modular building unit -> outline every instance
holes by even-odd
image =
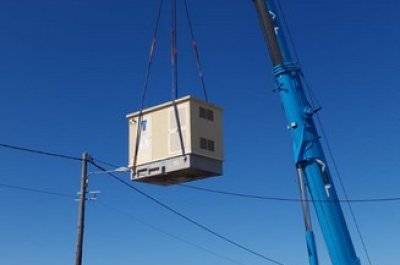
[[[131,180],[163,185],[175,184],[218,175],[222,175],[223,151],[222,122],[222,108],[189,96],[174,100],[177,108],[177,115],[172,101],[127,115],[129,122],[129,165],[132,169]],[[181,137],[177,125],[177,116],[179,120],[181,131]],[[139,119],[141,124],[138,131]],[[135,156],[137,147],[137,156]]]

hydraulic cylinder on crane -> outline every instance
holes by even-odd
[[[333,265],[361,265],[360,261],[356,255],[354,248],[338,198],[329,170],[328,166],[314,121],[314,113],[319,110],[312,109],[304,91],[300,66],[291,59],[290,52],[287,46],[285,38],[282,32],[273,0],[252,0],[256,7],[272,63],[274,76],[277,84],[277,89],[285,114],[292,137],[294,157],[299,183],[305,221],[307,246],[310,265],[317,265],[318,261],[315,243],[307,201],[307,189],[311,196],[315,210],[328,250]]]

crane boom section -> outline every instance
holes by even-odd
[[[277,88],[291,134],[293,142],[293,150],[296,167],[302,170],[308,190],[312,197],[315,210],[329,253],[333,265],[361,265],[356,253],[345,220],[329,170],[313,117],[316,111],[311,106],[304,91],[300,67],[291,60],[290,53],[284,36],[280,29],[277,14],[273,0],[252,0],[255,4],[269,52],[273,67],[274,76],[277,84]],[[313,235],[307,234],[307,243],[309,255],[315,251]],[[316,258],[310,257],[310,264],[316,264]]]

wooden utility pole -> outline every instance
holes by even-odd
[[[87,167],[88,161],[90,158],[88,154],[89,153],[84,152],[82,155],[82,173],[81,180],[80,197],[79,202],[78,221],[77,232],[76,255],[76,260],[75,265],[81,265],[82,263],[82,259],[83,239],[84,230],[85,212],[86,197],[87,181],[88,177],[87,172]]]

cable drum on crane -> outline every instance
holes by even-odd
[[[145,74],[145,79],[142,91],[140,110],[127,115],[129,122],[129,165],[131,169],[131,180],[161,185],[170,185],[218,175],[222,175],[223,154],[222,125],[222,108],[209,103],[198,49],[194,34],[187,1],[184,1],[186,16],[188,22],[196,64],[204,94],[205,101],[189,96],[178,98],[177,36],[176,11],[176,0],[171,0],[171,57],[172,79],[172,100],[143,110],[154,54],[163,3],[161,0],[159,5],[155,28],[151,44],[147,68]]]

